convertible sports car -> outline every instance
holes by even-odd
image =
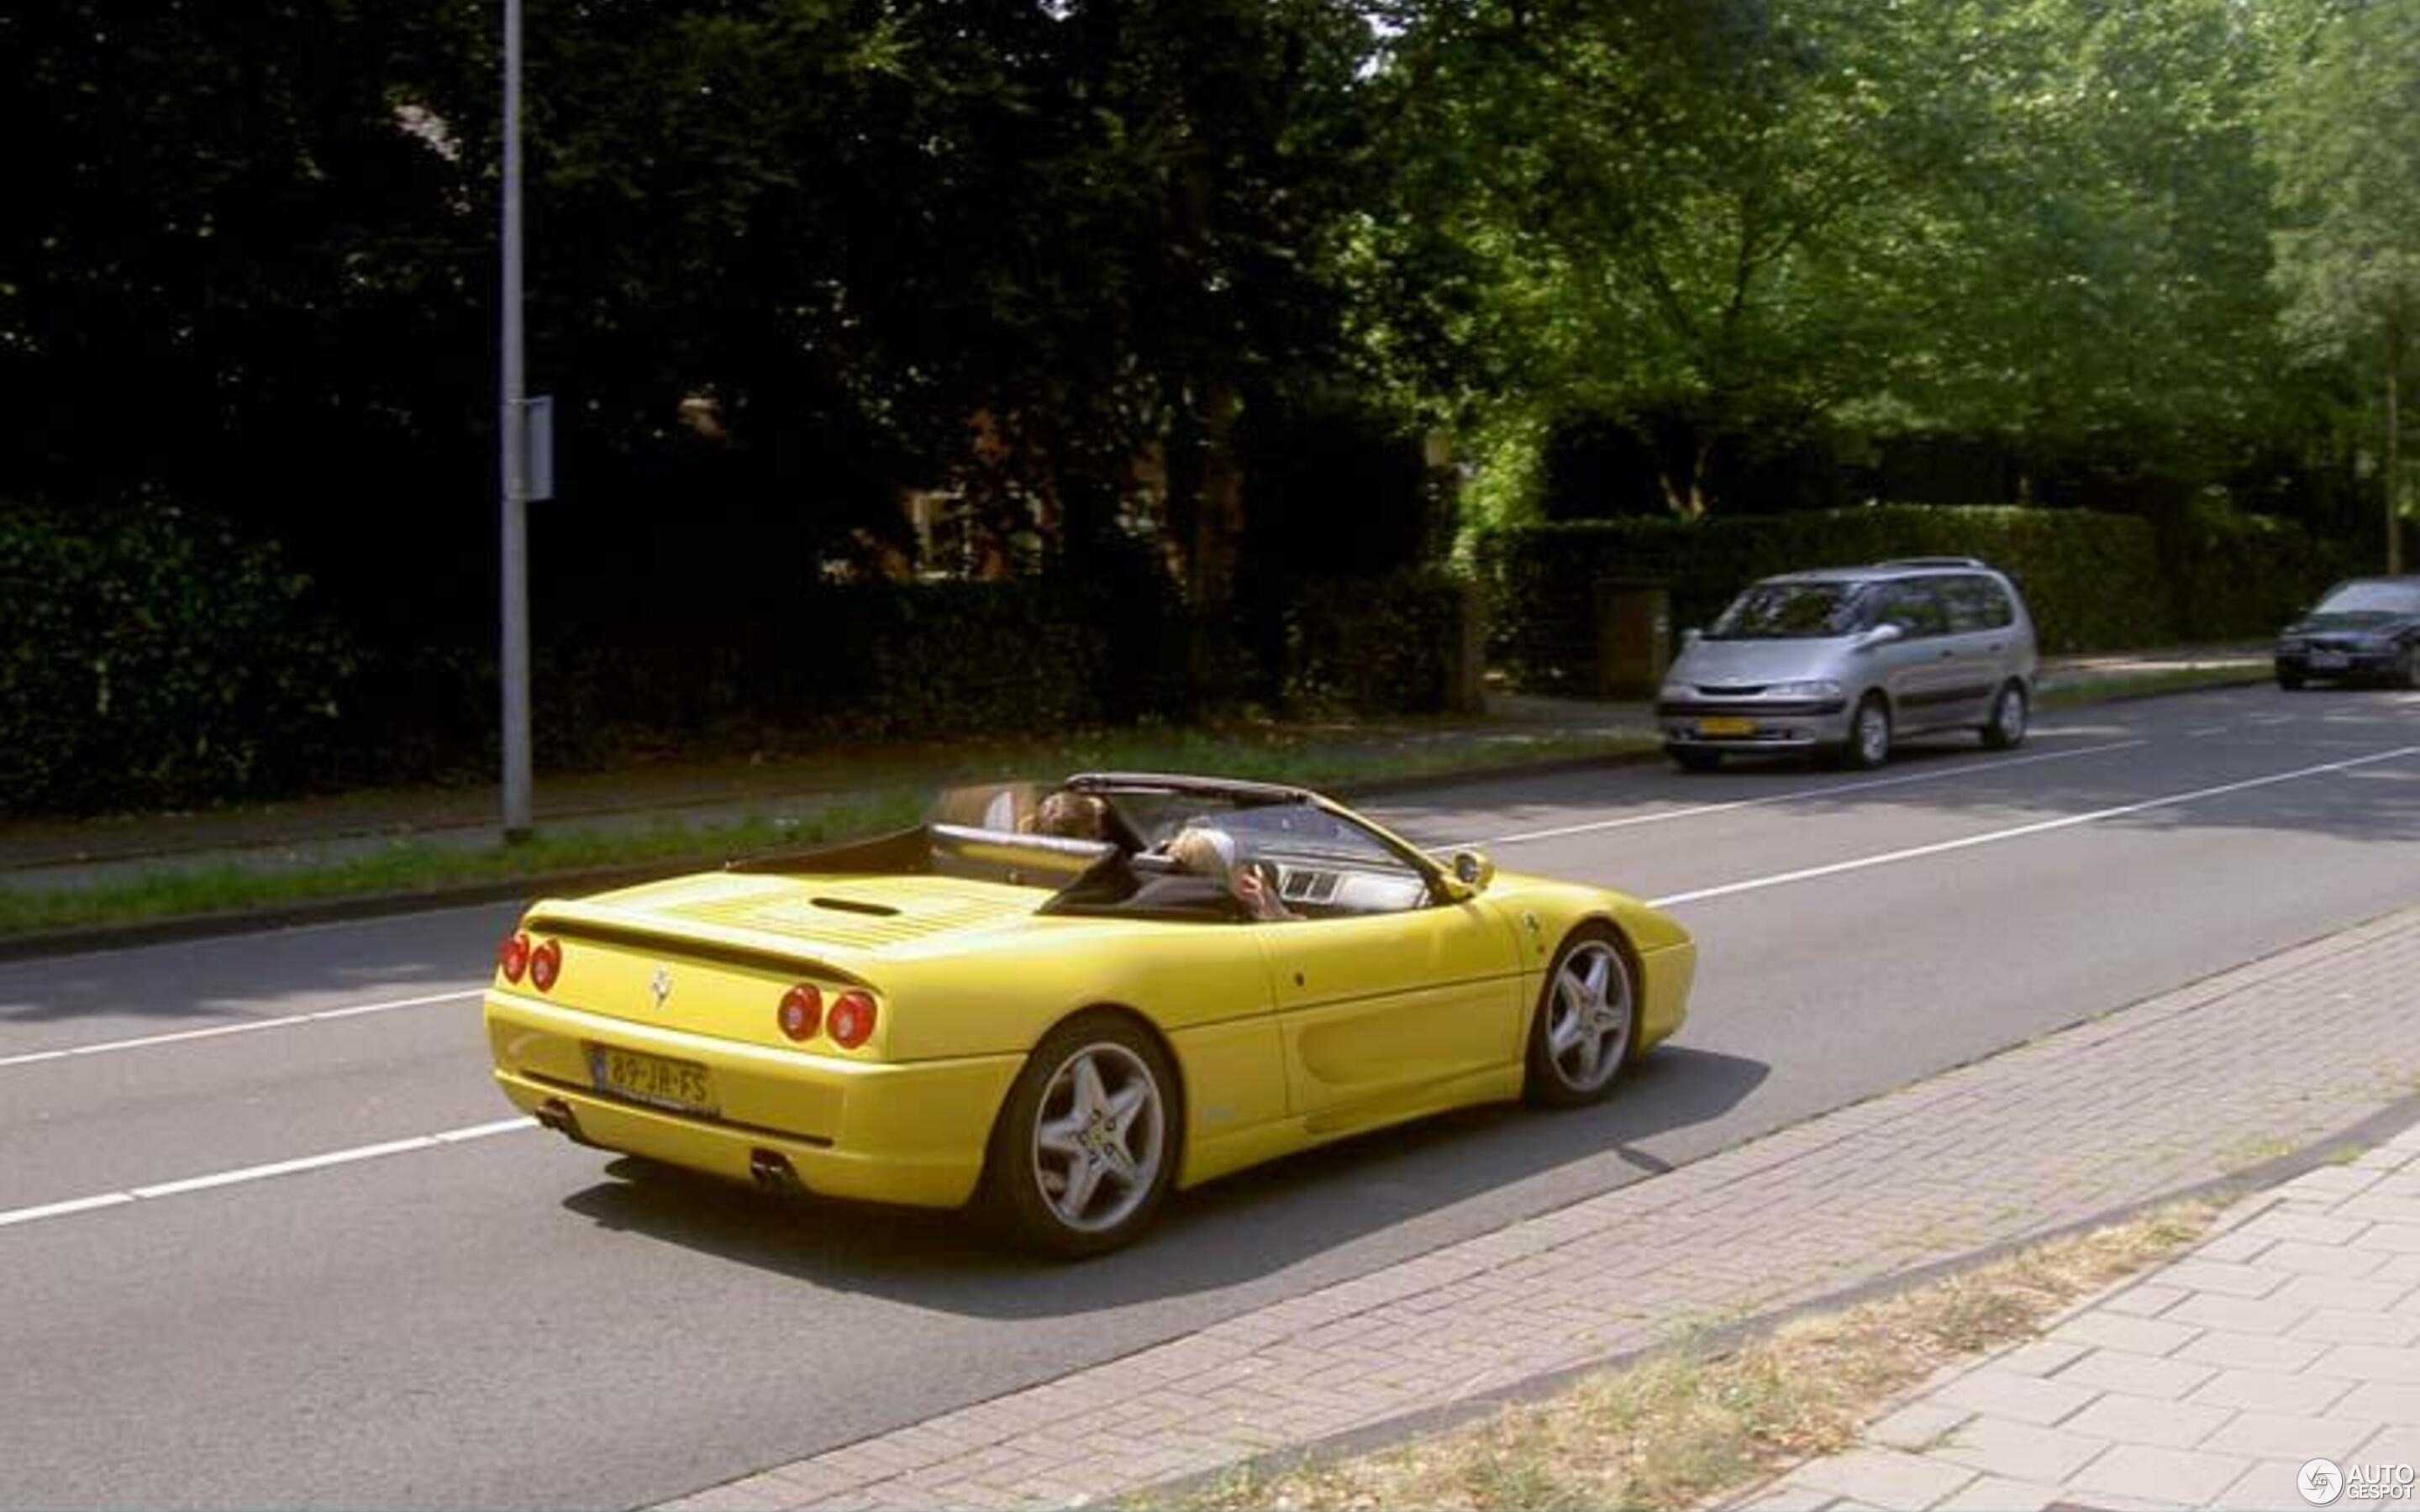
[[[539,902],[504,943],[484,1010],[497,1079],[511,1103],[573,1140],[780,1189],[929,1208],[980,1202],[1023,1245],[1067,1257],[1112,1249],[1141,1231],[1168,1193],[1287,1152],[1457,1106],[1523,1096],[1544,1106],[1586,1104],[1609,1091],[1624,1065],[1681,1026],[1696,957],[1681,926],[1622,893],[1505,873],[1467,849],[1445,863],[1313,792],[1285,786],[1153,774],[1088,774],[1046,794],[1023,783],[949,795],[920,827],[575,901]]]

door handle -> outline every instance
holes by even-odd
[[[1952,659],[1955,656],[1955,652],[1950,650],[1944,650],[1938,653],[1938,659]]]

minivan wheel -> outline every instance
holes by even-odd
[[[1869,693],[1859,704],[1852,719],[1848,739],[1841,752],[1843,764],[1853,769],[1869,770],[1880,767],[1888,760],[1892,740],[1892,721],[1887,704],[1880,693]]]
[[[2027,732],[2029,699],[2022,683],[2012,680],[2003,687],[1993,702],[1989,720],[1981,732],[1983,746],[1993,750],[2012,749],[2022,744]]]

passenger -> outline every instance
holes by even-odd
[[[1047,836],[1089,841],[1108,840],[1108,803],[1096,795],[1055,792],[1043,798],[1031,821],[1032,831]]]
[[[1183,870],[1219,882],[1244,907],[1250,918],[1263,920],[1295,919],[1300,917],[1287,907],[1257,868],[1241,862],[1233,838],[1222,830],[1203,825],[1188,825],[1167,842],[1164,853]]]

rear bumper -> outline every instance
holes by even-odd
[[[495,1080],[513,1105],[583,1142],[741,1181],[750,1180],[763,1151],[780,1155],[806,1191],[836,1197],[923,1207],[956,1207],[973,1196],[995,1116],[1024,1060],[1016,1055],[890,1064],[762,1048],[595,1014],[492,991],[485,1004]],[[716,1092],[714,1116],[667,1110],[597,1089],[587,1070],[591,1045],[604,1045],[705,1065]]]

